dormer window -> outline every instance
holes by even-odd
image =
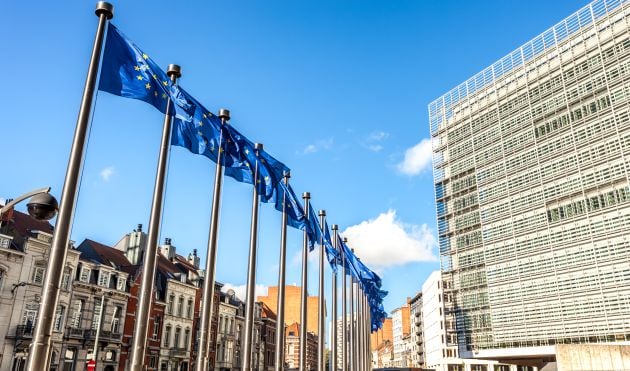
[[[109,280],[110,276],[109,272],[108,272],[101,270],[99,273],[98,285],[104,287],[108,287],[109,285]]]
[[[118,277],[117,284],[117,290],[121,291],[125,291],[126,287],[126,279],[121,277]]]
[[[88,268],[82,267],[81,270],[79,280],[81,282],[89,283],[89,281],[91,270]]]

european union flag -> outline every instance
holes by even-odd
[[[287,224],[297,229],[305,229],[305,214],[302,206],[290,185],[286,185],[282,180],[278,185],[277,190],[278,192],[275,205],[276,210],[283,212],[283,206],[286,205],[287,220]]]
[[[147,54],[143,52],[118,30],[113,24],[109,23],[100,76],[99,89],[118,96],[142,100],[152,105],[162,112],[166,113],[167,102],[169,97],[177,97],[178,93],[167,74],[156,65]]]
[[[241,168],[234,167],[226,169],[225,174],[241,182],[253,184],[256,186],[262,202],[267,202],[274,201],[277,194],[277,186],[281,181],[285,172],[291,171],[288,167],[268,154],[264,149],[256,150],[254,143],[248,139],[231,126],[228,126],[227,131],[239,150]],[[254,173],[257,166],[258,170],[258,177],[254,181]]]
[[[220,118],[208,110],[192,96],[183,89],[179,88],[183,101],[187,102],[189,106],[194,108],[191,110],[185,110],[176,103],[176,108],[190,114],[189,121],[185,115],[177,114],[174,121],[171,139],[171,145],[180,146],[188,149],[193,153],[202,155],[210,159],[216,163],[219,151],[222,151],[222,165],[226,167],[231,167],[242,168],[242,163],[240,159],[239,149],[227,129],[222,123]]]

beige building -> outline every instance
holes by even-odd
[[[300,346],[299,331],[300,327],[298,323],[292,323],[285,328],[285,364],[287,369],[298,369],[300,360]],[[306,352],[307,350],[306,370],[315,370],[317,367],[317,348],[318,340],[316,335],[311,332],[307,332],[307,343]]]
[[[24,368],[32,338],[37,317],[52,238],[53,228],[49,223],[36,221],[26,214],[14,210],[12,214],[6,215],[4,224],[0,231],[0,370],[20,370]],[[78,361],[76,352],[63,351],[63,336],[64,326],[71,301],[72,279],[77,270],[80,253],[74,249],[71,241],[67,254],[67,261],[64,270],[58,305],[53,325],[51,369],[56,370],[63,367],[64,362],[72,363]]]
[[[406,304],[401,307],[397,308],[392,311],[392,319],[393,351],[394,357],[393,362],[393,366],[398,367],[406,367],[407,365],[406,347],[405,340],[410,334],[410,308],[409,304]]]

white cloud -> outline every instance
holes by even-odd
[[[405,151],[404,160],[397,165],[398,171],[403,174],[412,176],[420,174],[426,168],[430,167],[432,160],[432,148],[430,139],[422,139],[419,143]]]
[[[99,174],[99,175],[105,182],[109,181],[112,176],[115,172],[115,170],[114,166],[108,166],[100,171]]]
[[[364,141],[363,146],[370,150],[374,152],[378,152],[384,149],[384,146],[380,143],[384,141],[389,137],[389,133],[382,131],[376,131],[371,133]]]
[[[314,153],[323,150],[328,150],[332,148],[334,142],[334,138],[330,136],[330,138],[321,139],[317,141],[314,143],[308,144],[305,148],[300,151],[296,152],[299,154],[304,155]]]
[[[426,224],[418,225],[408,225],[397,219],[395,210],[389,210],[388,212],[382,213],[374,219],[364,221],[343,231],[342,235],[348,238],[348,245],[354,248],[357,255],[366,265],[380,269],[413,262],[436,261],[433,251],[436,245],[436,239]]]
[[[234,290],[235,294],[240,300],[245,301],[246,299],[246,284],[240,285],[236,285],[229,283],[225,283],[221,291],[226,292],[230,289]],[[255,297],[262,296],[268,296],[268,286],[256,284],[255,291]]]

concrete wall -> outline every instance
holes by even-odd
[[[606,345],[586,344],[577,345],[557,345],[556,349],[557,371],[585,371],[608,370],[630,370],[630,345]]]

